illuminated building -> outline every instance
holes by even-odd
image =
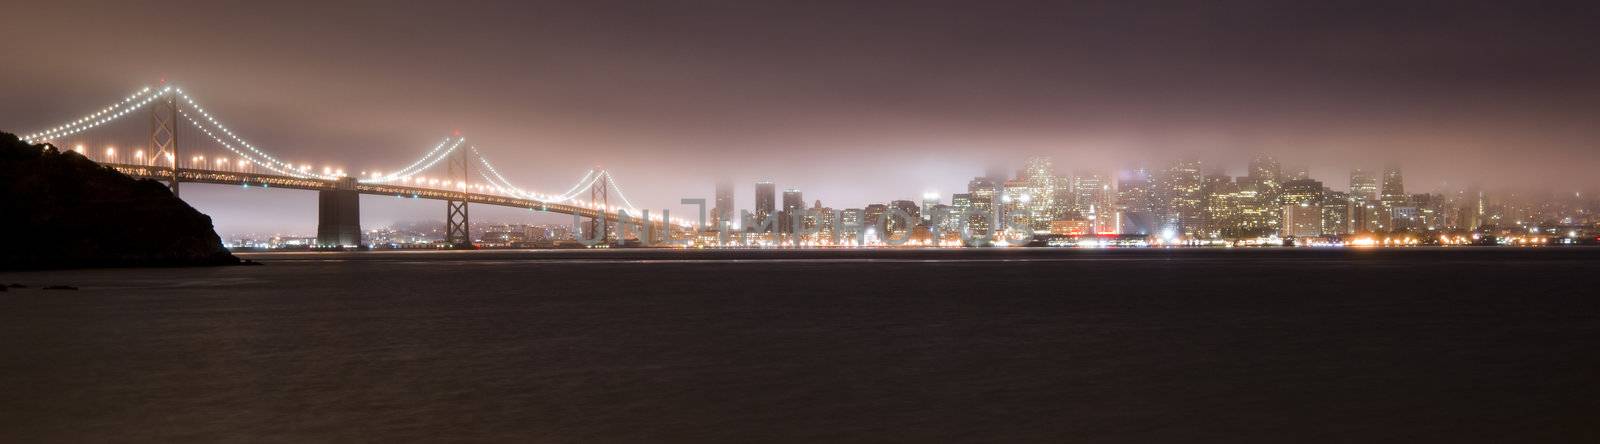
[[[1309,179],[1298,179],[1284,182],[1281,187],[1279,197],[1279,203],[1283,205],[1297,205],[1303,203],[1308,203],[1312,205],[1320,205],[1323,195],[1324,186],[1321,182]]]
[[[1203,228],[1204,213],[1203,209],[1204,193],[1200,160],[1186,159],[1174,163],[1165,171],[1156,190],[1163,231],[1170,230],[1177,235],[1187,237],[1196,237]]]
[[[1322,207],[1309,202],[1303,202],[1296,204],[1283,205],[1283,226],[1281,235],[1285,237],[1317,237],[1322,235],[1321,227],[1322,223]]]
[[[823,206],[820,200],[816,200],[811,210],[806,211],[804,224],[808,227],[813,227],[816,233],[810,240],[814,240],[818,243],[825,243],[831,240],[833,231],[836,229],[834,225],[834,210]]]
[[[890,202],[889,209],[896,209],[910,216],[911,221],[921,221],[919,209],[915,202],[910,200],[895,200]],[[887,232],[898,238],[902,237],[912,227],[905,225],[906,221],[899,217],[887,217],[886,224]]]
[[[754,215],[755,219],[748,229],[752,229],[765,223],[768,218],[774,215],[776,200],[776,191],[774,183],[770,181],[762,181],[755,184],[755,210]]]
[[[1006,181],[1002,194],[1000,209],[999,226],[994,228],[998,231],[1004,230],[1012,226],[1022,226],[1033,227],[1034,220],[1029,205],[1032,201],[1031,188],[1026,180],[1019,180]]]
[[[1153,185],[1148,171],[1143,168],[1136,168],[1123,174],[1116,188],[1117,206],[1120,217],[1122,234],[1143,235],[1147,236],[1158,233],[1154,203]]]
[[[797,189],[784,189],[782,197],[782,210],[778,213],[779,233],[791,234],[794,233],[794,220],[805,208],[801,191]]]
[[[871,204],[866,206],[862,213],[863,232],[866,237],[868,242],[882,242],[887,232],[887,218],[888,206],[884,204]]]
[[[1233,181],[1231,177],[1224,175],[1208,175],[1205,180],[1206,188],[1203,211],[1205,216],[1198,237],[1209,238],[1240,238],[1241,226],[1240,215],[1244,197],[1238,184]]]
[[[1092,171],[1079,171],[1072,177],[1072,192],[1070,208],[1087,218],[1091,223],[1093,232],[1111,234],[1118,233],[1120,219],[1117,208],[1117,196],[1111,186],[1111,182],[1103,173]]]
[[[987,236],[995,230],[990,223],[996,209],[995,204],[999,194],[995,182],[985,177],[977,177],[969,182],[968,189],[969,211],[963,215],[968,221],[968,227],[972,235],[981,238]]]
[[[924,224],[931,223],[934,213],[930,210],[941,203],[940,195],[936,192],[928,192],[923,194],[922,201],[922,208],[930,211],[923,211],[920,218]]]
[[[1409,222],[1404,223],[1394,220],[1396,209],[1409,206],[1410,196],[1405,193],[1402,174],[1399,166],[1395,164],[1386,165],[1383,175],[1380,202],[1383,216],[1389,220],[1382,221],[1384,225],[1388,225],[1391,230],[1415,229]]]
[[[1021,208],[1025,209],[1032,228],[1036,233],[1048,232],[1049,228],[1048,222],[1057,216],[1056,199],[1058,177],[1055,172],[1052,159],[1045,156],[1029,157],[1021,176],[1017,178],[1027,197],[1021,204]],[[1007,181],[1008,192],[1012,186],[1012,182]]]
[[[1321,230],[1323,235],[1345,235],[1351,233],[1351,227],[1350,220],[1352,209],[1351,199],[1347,193],[1328,190],[1324,190],[1322,200],[1322,215]]]
[[[715,201],[709,219],[710,228],[719,230],[723,222],[736,223],[734,205],[734,188],[732,183],[727,181],[719,181],[716,186],[715,193]]]
[[[859,208],[849,208],[841,211],[839,217],[838,225],[832,228],[840,231],[840,244],[850,245],[855,244],[858,237],[866,228],[865,224],[864,210]],[[863,228],[856,230],[847,230],[845,226],[858,226]]]
[[[1376,200],[1379,192],[1377,179],[1363,169],[1355,169],[1350,173],[1349,186],[1349,192],[1351,200],[1370,201]]]
[[[1063,236],[1081,236],[1090,234],[1091,226],[1089,221],[1072,215],[1068,215],[1069,219],[1055,220],[1050,222],[1050,227],[1049,234]]]

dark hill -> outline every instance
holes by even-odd
[[[63,152],[50,145],[28,145],[14,135],[0,132],[0,237],[0,269],[55,268],[113,266],[174,266],[239,264],[239,260],[224,249],[210,219],[173,195],[163,183],[134,179],[70,151]]]

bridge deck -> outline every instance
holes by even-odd
[[[581,206],[490,194],[422,187],[387,184],[356,183],[355,190],[361,194],[391,196],[450,201],[465,201],[470,203],[526,209],[563,214],[573,214],[585,218],[593,218],[602,213],[607,221],[615,222],[619,220],[618,214]],[[231,171],[179,168],[177,174],[180,182],[201,183],[324,191],[339,189],[337,181],[312,178],[300,178],[271,174]],[[109,164],[103,164],[134,178],[144,178],[166,181],[171,179],[173,173],[171,168],[133,164]],[[652,222],[659,228],[662,222]]]

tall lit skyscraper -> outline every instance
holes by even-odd
[[[1200,233],[1204,220],[1203,209],[1204,192],[1201,161],[1192,159],[1187,159],[1173,163],[1164,173],[1157,191],[1160,202],[1164,207],[1162,231],[1171,230],[1168,234],[1193,237]]]
[[[1404,188],[1403,178],[1400,166],[1396,164],[1391,164],[1386,166],[1383,175],[1381,200],[1387,205],[1394,206],[1404,206],[1409,199]]]
[[[1020,185],[1027,190],[1023,192],[1026,198],[1021,207],[1027,212],[1030,223],[1035,233],[1050,233],[1050,220],[1056,219],[1056,181],[1061,178],[1056,177],[1055,161],[1046,156],[1028,157],[1028,162],[1022,170],[1022,177],[1016,178],[1024,183]],[[1006,183],[1008,188],[1013,185]]]
[[[1071,209],[1091,222],[1090,232],[1098,234],[1118,233],[1119,215],[1116,204],[1116,195],[1107,176],[1097,171],[1077,171],[1072,178]]]
[[[1378,196],[1378,183],[1376,178],[1369,172],[1359,168],[1354,170],[1350,173],[1349,186],[1349,195],[1352,200],[1369,201],[1375,201]]]
[[[804,209],[803,197],[801,191],[797,189],[786,189],[783,193],[783,207],[779,214],[779,233],[794,233],[793,225],[796,217],[801,216]]]
[[[709,217],[710,226],[719,230],[723,222],[735,223],[734,216],[734,187],[731,181],[722,180],[717,183],[715,193],[715,202]]]
[[[1122,230],[1122,234],[1152,235],[1158,232],[1155,220],[1153,185],[1148,171],[1141,167],[1123,173],[1119,180],[1117,188],[1117,205],[1120,215]]]
[[[1344,235],[1352,233],[1351,228],[1352,201],[1347,193],[1329,190],[1325,190],[1323,198],[1322,233],[1326,235]]]
[[[922,201],[922,206],[923,210],[921,214],[921,220],[925,223],[930,221],[934,215],[931,209],[940,204],[941,201],[939,193],[935,192],[927,192],[923,194]]]
[[[759,225],[775,214],[776,198],[776,189],[774,183],[770,181],[762,181],[755,184],[755,198],[754,225]]]
[[[994,227],[990,223],[995,216],[995,205],[999,192],[996,183],[985,177],[976,177],[968,183],[969,207],[970,211],[964,215],[968,221],[968,229],[973,237],[984,238],[994,231]]]
[[[1416,211],[1410,205],[1411,197],[1405,192],[1400,165],[1392,163],[1386,166],[1383,174],[1380,201],[1381,212],[1379,218],[1382,224],[1390,230],[1406,230],[1415,228],[1421,224],[1416,223]]]
[[[921,211],[915,202],[910,200],[895,200],[890,202],[889,207],[911,216],[911,221],[921,221],[920,215]],[[886,223],[887,232],[898,238],[905,235],[913,227],[905,225],[905,221],[898,217],[888,216]]]

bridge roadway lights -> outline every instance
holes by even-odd
[[[335,189],[319,191],[319,219],[317,241],[318,246],[325,248],[360,247],[361,237],[359,207],[359,194],[356,190],[356,178],[344,177],[337,180]]]

